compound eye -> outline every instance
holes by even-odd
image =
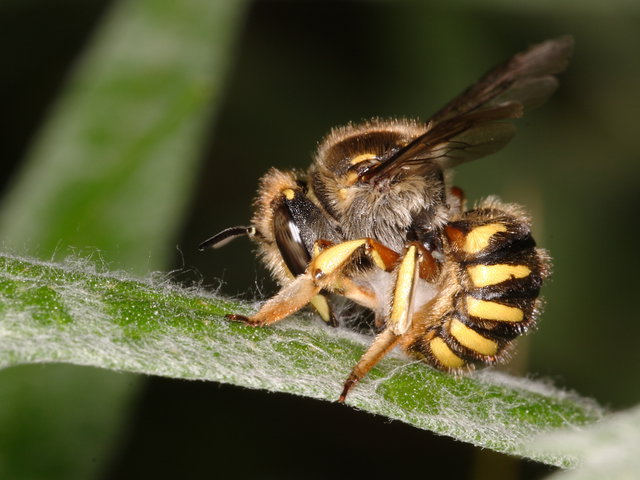
[[[295,222],[287,204],[284,201],[275,211],[273,217],[273,223],[274,235],[278,248],[285,263],[290,272],[295,276],[302,274],[305,270],[310,261],[311,257],[305,246],[299,229]]]

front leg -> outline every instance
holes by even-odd
[[[283,287],[275,296],[268,300],[254,316],[248,317],[236,314],[226,315],[229,320],[240,321],[253,326],[265,326],[276,322],[296,312],[314,299],[321,290],[333,291],[337,290],[346,296],[350,293],[355,296],[357,287],[349,278],[344,275],[344,271],[357,256],[358,252],[363,251],[370,256],[378,267],[387,270],[391,270],[399,255],[373,239],[363,238],[333,245],[329,242],[322,240],[317,241],[314,247],[314,256],[305,272]],[[366,293],[361,288],[358,294],[366,298]]]
[[[255,315],[248,317],[237,314],[229,314],[225,317],[230,320],[242,322],[252,326],[265,326],[276,322],[297,311],[303,307],[313,299],[318,294],[322,287],[318,286],[307,273],[297,276],[293,281],[282,288],[278,294],[267,301]]]

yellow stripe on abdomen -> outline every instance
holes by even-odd
[[[462,345],[482,355],[496,355],[498,348],[497,342],[484,337],[455,318],[451,323],[450,328],[451,335]]]
[[[505,305],[490,301],[480,300],[470,296],[466,297],[467,310],[468,314],[480,318],[487,320],[510,322],[520,322],[525,318],[522,310],[518,308]]]
[[[456,355],[444,341],[441,337],[435,337],[429,341],[430,348],[433,354],[442,365],[448,368],[461,368],[465,363],[463,359]]]
[[[475,265],[467,267],[467,271],[475,287],[483,287],[498,284],[513,278],[525,278],[531,273],[531,269],[524,265],[495,264],[497,265]]]
[[[507,227],[501,223],[493,223],[474,228],[466,235],[463,246],[463,249],[466,253],[473,254],[477,253],[483,250],[487,247],[492,236],[497,233],[507,231]]]

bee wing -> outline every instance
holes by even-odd
[[[477,82],[435,114],[431,119],[435,124],[467,113],[485,107],[513,101],[522,104],[524,108],[532,108],[541,104],[557,89],[557,81],[554,75],[563,71],[566,67],[573,48],[573,39],[568,35],[532,46],[527,50],[516,55],[501,65],[494,68]]]
[[[527,110],[542,104],[557,88],[558,82],[554,75],[565,69],[572,51],[573,41],[570,36],[563,36],[534,46],[495,68],[440,110],[427,123],[426,132],[399,150],[392,153],[379,164],[365,173],[365,178],[389,174],[398,169],[419,171],[421,164],[431,160],[438,161],[443,168],[450,168],[462,163],[493,153],[506,145],[515,133],[515,126],[505,120],[519,118]]]

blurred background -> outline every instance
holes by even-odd
[[[305,169],[316,145],[332,126],[377,116],[426,118],[493,66],[531,44],[567,33],[575,38],[575,54],[557,92],[546,105],[518,122],[519,134],[502,152],[459,168],[454,179],[472,202],[490,194],[525,205],[533,215],[537,242],[552,253],[555,273],[545,288],[546,307],[537,331],[521,342],[518,355],[507,369],[578,392],[615,411],[639,402],[640,316],[632,308],[640,286],[637,219],[640,193],[640,152],[637,114],[640,110],[640,9],[633,2],[505,2],[498,0],[484,2],[458,1],[449,2],[252,1],[241,7],[229,21],[226,59],[218,93],[203,125],[178,203],[155,257],[142,248],[143,262],[130,269],[125,256],[110,256],[109,246],[97,241],[59,238],[50,246],[27,235],[16,242],[5,229],[0,237],[15,252],[61,259],[70,252],[95,252],[107,266],[142,275],[153,269],[172,271],[174,281],[220,287],[223,293],[253,298],[274,292],[274,285],[256,259],[246,238],[235,241],[221,251],[197,252],[198,242],[228,226],[247,224],[259,177],[270,167]],[[200,477],[226,473],[241,477],[286,478],[302,475],[311,478],[341,477],[350,474],[434,475],[442,471],[455,478],[542,478],[551,468],[495,454],[337,405],[223,385],[131,376],[69,366],[30,366],[0,371],[0,473],[3,478],[81,478]],[[33,154],[33,148],[61,97],[69,94],[69,81],[80,59],[89,54],[97,31],[121,1],[28,0],[0,2],[0,47],[4,64],[0,78],[2,186],[12,203]],[[112,385],[122,395],[109,406],[88,394],[86,385]],[[82,391],[70,380],[81,369]],[[94,424],[102,414],[108,426]],[[134,193],[144,200],[143,184]]]

